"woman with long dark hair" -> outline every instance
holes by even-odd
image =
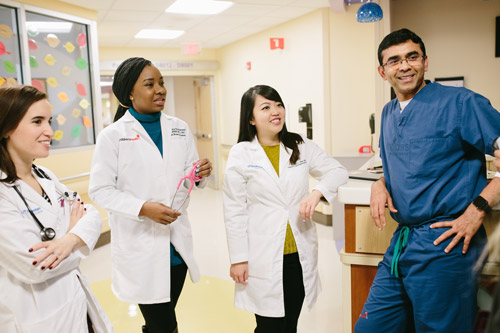
[[[91,292],[90,287],[78,269],[80,260],[89,255],[97,241],[101,231],[101,219],[97,210],[90,205],[84,205],[79,196],[57,180],[54,174],[47,169],[33,165],[34,160],[48,156],[53,132],[51,125],[51,107],[45,94],[30,86],[0,87],[0,229],[0,328],[0,332],[113,332],[111,324]]]
[[[188,269],[193,282],[198,282],[200,274],[194,259],[191,230],[186,210],[189,199],[185,200],[189,186],[187,181],[176,191],[180,179],[196,167],[196,187],[204,187],[206,178],[211,174],[211,163],[206,159],[199,160],[194,140],[187,124],[181,120],[163,113],[167,93],[161,73],[149,60],[139,57],[126,59],[117,69],[113,81],[113,91],[120,103],[113,124],[105,128],[98,137],[91,169],[89,195],[94,202],[110,212],[112,267],[112,288],[116,296],[124,302],[138,303],[145,320],[144,332],[155,333],[168,333],[177,332],[176,304],[181,292]]]
[[[309,308],[313,306],[321,289],[317,267],[318,255],[318,242],[315,226],[311,219],[315,209],[321,198],[331,202],[336,195],[337,188],[348,180],[348,174],[344,167],[311,141],[295,133],[287,132],[284,103],[276,90],[268,86],[259,85],[249,89],[242,97],[238,143],[230,151],[224,178],[223,192],[225,221],[231,265],[230,274],[236,283],[235,306],[242,309],[255,313],[257,325],[255,332],[296,332],[299,315],[305,297]],[[309,193],[309,175],[320,181]]]

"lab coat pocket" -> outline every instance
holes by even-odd
[[[258,235],[249,235],[249,252],[248,271],[248,275],[251,277],[261,278],[265,279],[270,278],[272,271],[272,262],[273,258],[271,249],[273,248],[273,244],[274,240],[270,236]]]
[[[140,251],[147,251],[153,248],[154,240],[155,222],[149,219],[145,218],[140,220],[123,219],[117,223],[117,228],[112,229],[112,239],[115,240],[119,247],[122,249]]]
[[[85,295],[81,287],[76,294],[69,298],[65,304],[51,315],[46,317],[38,322],[26,324],[22,324],[22,332],[29,333],[52,332],[70,332],[81,333],[88,332],[86,315],[87,307]]]
[[[447,158],[448,144],[448,138],[434,137],[432,138],[423,138],[415,139],[410,141],[410,166],[409,164],[410,175],[415,178],[433,178],[439,176],[442,171],[442,165]]]

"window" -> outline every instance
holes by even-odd
[[[0,85],[2,87],[15,85],[23,83],[21,53],[19,28],[18,19],[16,14],[17,12],[15,8],[4,6],[0,6]]]
[[[54,136],[52,143],[53,148],[69,148],[95,144],[96,131],[101,127],[94,123],[100,121],[99,113],[101,109],[99,85],[94,83],[99,78],[97,66],[97,49],[90,44],[91,36],[96,33],[95,22],[27,5],[12,3],[12,7],[0,5],[0,59],[1,63],[0,74],[0,85],[29,84],[46,93],[53,108],[52,112]]]

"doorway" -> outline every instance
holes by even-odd
[[[207,158],[212,162],[213,168],[212,177],[209,177],[208,186],[214,189],[218,189],[218,166],[216,138],[215,115],[215,102],[214,81],[213,76],[170,76],[165,78],[165,82],[167,90],[167,99],[166,106],[164,111],[168,114],[179,118],[187,123],[194,137],[200,158]]]

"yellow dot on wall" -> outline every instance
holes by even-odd
[[[72,111],[72,115],[74,118],[78,118],[80,116],[81,112],[81,110],[77,108],[74,108]]]
[[[49,77],[47,80],[47,83],[53,88],[57,87],[58,85],[57,79],[53,77]]]
[[[63,137],[64,132],[60,130],[58,130],[54,132],[54,134],[53,139],[57,141],[60,141]]]
[[[45,64],[46,63],[48,64],[46,65],[52,66],[54,65],[56,61],[54,57],[52,55],[48,54],[44,57]]]

